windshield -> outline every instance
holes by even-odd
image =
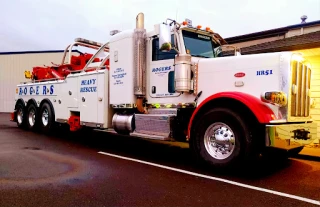
[[[214,48],[215,46],[213,40],[212,42],[212,37],[206,35],[200,34],[197,33],[184,30],[182,32],[184,40],[184,45],[185,43],[186,50],[189,50],[191,56],[199,57],[212,58],[214,57]]]

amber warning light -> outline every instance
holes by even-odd
[[[269,103],[282,107],[287,105],[287,95],[285,93],[277,91],[272,91],[274,92],[266,92],[261,94],[261,100],[264,102]]]

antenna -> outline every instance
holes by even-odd
[[[306,23],[306,21],[305,21],[308,17],[305,15],[301,16],[301,18],[302,22],[300,23]]]

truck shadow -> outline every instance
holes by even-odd
[[[141,139],[139,138],[116,135],[109,133],[97,131],[89,132],[71,133],[64,130],[59,130],[54,133],[52,139],[62,139],[65,141],[78,145],[88,147],[95,150],[127,157],[154,163],[171,167],[211,176],[217,176],[227,178],[231,178],[234,180],[240,180],[253,181],[267,178],[275,176],[284,175],[283,180],[287,175],[288,179],[288,182],[293,182],[292,177],[290,177],[290,173],[299,171],[300,175],[307,174],[313,167],[303,161],[292,159],[271,159],[263,157],[256,161],[240,167],[233,169],[218,170],[197,161],[186,144],[181,144],[174,142],[163,142]]]

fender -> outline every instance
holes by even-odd
[[[16,102],[15,104],[14,111],[10,113],[10,121],[14,122],[18,121],[16,119],[16,115],[17,111],[16,113],[17,104],[20,103],[24,106],[25,109],[26,105],[23,99],[21,98],[19,98]]]
[[[34,98],[30,98],[32,99],[29,99],[26,106],[28,107],[30,104],[34,104],[37,108],[38,106],[38,105],[35,99]]]
[[[18,103],[22,103],[24,106],[25,107],[26,106],[25,101],[21,98],[20,98],[16,101],[15,106],[14,110],[15,109],[16,109]]]
[[[211,101],[216,100],[220,98],[227,98],[236,100],[241,102],[251,110],[257,119],[260,123],[270,123],[270,121],[275,119],[275,115],[274,112],[259,99],[256,97],[249,94],[244,93],[240,92],[220,92],[208,97],[203,101],[201,103],[195,110],[192,115],[189,122],[188,127],[188,136],[190,140],[190,133],[193,121],[198,112],[203,106],[207,104]]]

